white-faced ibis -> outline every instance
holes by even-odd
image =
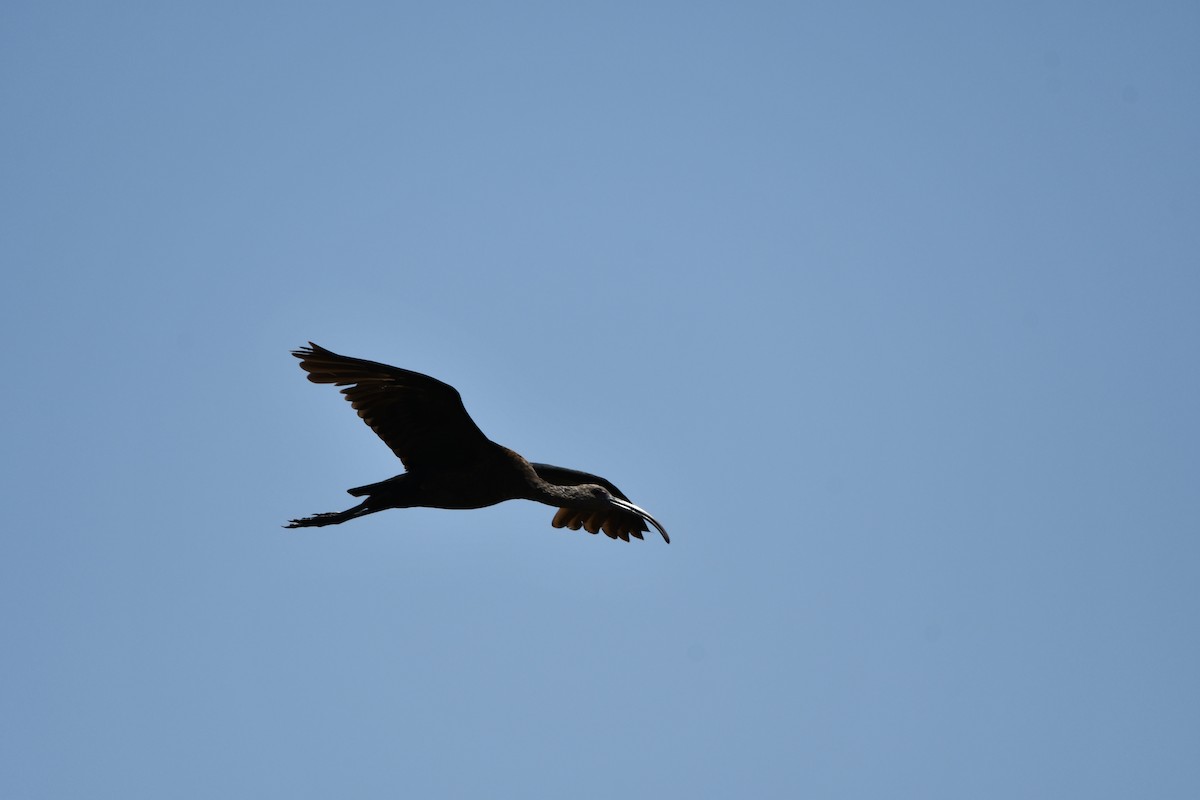
[[[293,351],[311,382],[337,385],[364,421],[402,461],[407,472],[383,481],[350,489],[349,495],[366,498],[359,505],[342,512],[324,513],[290,521],[288,528],[332,525],[390,508],[429,507],[452,509],[476,509],[515,499],[527,499],[558,507],[551,525],[596,533],[602,530],[612,539],[642,539],[649,521],[669,544],[668,532],[646,511],[630,502],[616,486],[602,477],[575,470],[527,461],[523,456],[488,439],[469,416],[456,389],[429,376],[376,362],[339,355],[309,342],[310,346]]]

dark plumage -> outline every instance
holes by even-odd
[[[402,461],[407,472],[380,482],[348,490],[353,497],[366,497],[361,504],[342,512],[324,513],[290,521],[289,528],[331,525],[390,508],[427,507],[458,509],[481,508],[512,499],[528,499],[558,507],[552,526],[600,532],[614,539],[642,538],[649,521],[669,544],[668,532],[646,511],[633,504],[615,485],[603,478],[585,472],[527,461],[520,455],[489,440],[469,416],[456,389],[429,376],[375,362],[339,355],[309,342],[310,346],[293,351],[312,382],[338,385],[364,421]]]

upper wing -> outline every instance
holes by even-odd
[[[558,509],[552,521],[554,527],[567,527],[577,531],[581,526],[593,534],[603,530],[607,536],[628,541],[630,536],[642,539],[642,533],[648,531],[645,521],[637,515],[615,509],[599,511],[583,511],[566,507]],[[607,479],[587,472],[533,462],[532,467],[543,480],[553,484],[567,486],[571,485],[594,484],[604,487],[615,497],[628,501],[628,497]]]
[[[338,355],[310,342],[310,346],[293,351],[310,381],[345,386],[342,391],[359,415],[403,462],[408,470],[431,468],[453,468],[470,463],[488,440],[467,413],[457,390],[429,376],[371,361]]]

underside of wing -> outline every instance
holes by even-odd
[[[562,507],[557,511],[551,523],[556,528],[566,527],[572,530],[584,529],[593,534],[602,531],[611,538],[629,541],[631,537],[643,540],[643,533],[649,531],[645,522],[639,515],[615,509],[607,509],[599,511],[584,510]],[[601,485],[615,497],[628,501],[628,497],[607,479],[586,472],[539,463],[532,463],[533,468],[542,479],[553,484],[566,486],[589,484]]]
[[[310,346],[293,351],[311,382],[337,385],[363,420],[403,462],[408,470],[429,468],[452,469],[470,463],[488,440],[467,413],[457,389],[426,375],[376,362],[339,355],[310,342]]]

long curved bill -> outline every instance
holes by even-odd
[[[651,524],[659,531],[666,543],[670,543],[669,535],[665,529],[650,513],[628,501],[613,497],[610,501],[613,505],[625,511],[635,514]]]

